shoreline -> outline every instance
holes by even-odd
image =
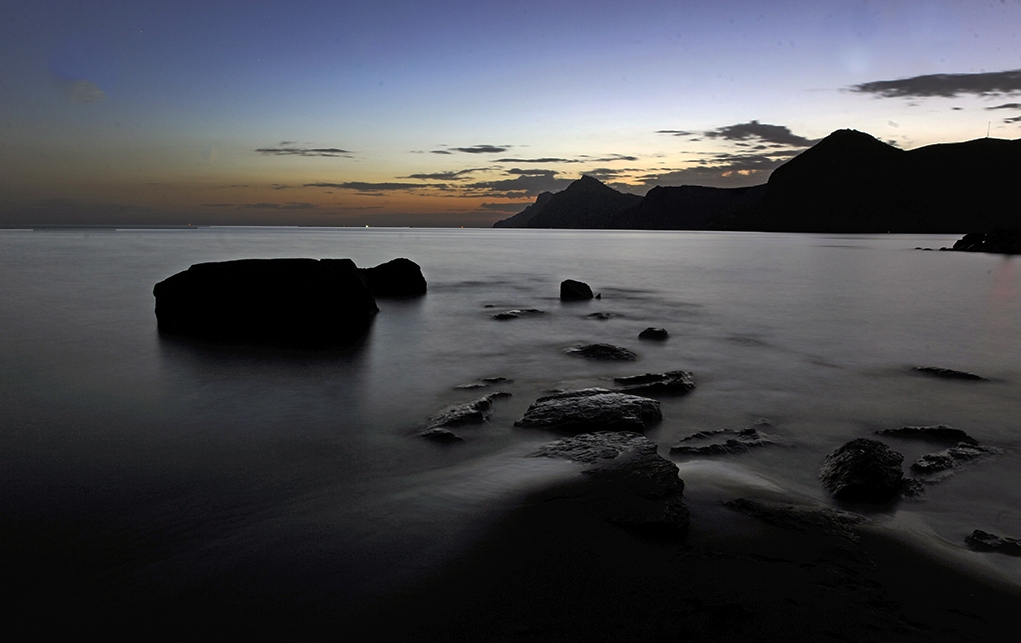
[[[1010,630],[1015,610],[1021,606],[1021,586],[995,580],[954,565],[896,535],[888,528],[875,525],[855,528],[860,542],[822,531],[801,532],[767,524],[709,501],[690,503],[692,517],[690,537],[680,542],[653,540],[611,525],[585,508],[585,480],[557,486],[529,496],[463,556],[416,586],[376,601],[351,618],[376,632],[370,640],[519,641],[680,640],[741,641],[759,640],[936,641],[990,640]]]

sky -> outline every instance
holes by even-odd
[[[559,191],[585,173],[621,190],[641,194],[657,185],[743,186],[765,183],[773,169],[836,129],[855,128],[904,149],[989,136],[1013,139],[1021,136],[1021,0],[813,1],[760,2],[722,0],[601,2],[514,1],[493,2],[195,1],[4,1],[0,25],[0,224],[487,226],[522,209],[543,191]]]

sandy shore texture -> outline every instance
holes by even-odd
[[[714,502],[691,506],[691,532],[682,542],[651,539],[610,524],[591,508],[589,482],[581,481],[532,495],[471,551],[437,575],[396,596],[387,597],[344,621],[365,633],[364,640],[447,641],[990,641],[1013,637],[1021,595],[1017,588],[954,568],[867,524],[843,527],[800,521],[765,521]],[[329,631],[315,632],[329,639]]]

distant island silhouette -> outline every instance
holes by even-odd
[[[866,133],[844,128],[834,132],[775,170],[765,185],[737,188],[718,188],[698,186],[655,187],[644,197],[620,192],[586,175],[558,193],[542,192],[534,203],[512,217],[496,222],[493,227],[535,228],[683,230],[720,230],[851,233],[949,233],[982,232],[1021,226],[1014,189],[1021,172],[1021,140],[987,138],[958,143],[937,144],[906,151],[887,144]]]

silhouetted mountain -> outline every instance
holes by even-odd
[[[527,227],[529,221],[535,216],[540,213],[555,193],[550,192],[543,192],[537,196],[535,203],[526,207],[524,210],[508,218],[496,222],[493,227],[495,228],[504,227],[510,228],[521,227]]]
[[[981,139],[960,143],[941,144],[903,151],[856,130],[838,130],[775,170],[766,185],[731,189],[690,186],[652,188],[644,199],[618,192],[589,177],[583,177],[560,193],[540,195],[535,204],[511,218],[497,223],[496,227],[668,229],[710,229],[809,232],[870,232],[935,233],[985,232],[998,228],[1018,228],[1021,224],[1014,187],[1021,172],[1021,140]]]
[[[640,202],[642,197],[635,195],[618,192],[592,177],[584,176],[569,185],[565,190],[554,194],[546,193],[540,195],[535,204],[511,218],[498,222],[493,227],[566,228],[607,228],[613,215]],[[551,195],[543,201],[545,194]],[[534,214],[529,212],[535,208]]]
[[[684,230],[719,229],[758,205],[766,189],[766,185],[730,189],[698,186],[654,187],[638,204],[614,215],[608,227],[623,229],[643,229]]]
[[[832,232],[911,232],[946,233],[989,230],[1018,224],[1015,186],[1021,171],[1021,140],[980,139],[962,143],[938,144],[904,152],[855,130],[838,130],[773,172],[760,209],[734,223],[736,229],[779,231]]]

